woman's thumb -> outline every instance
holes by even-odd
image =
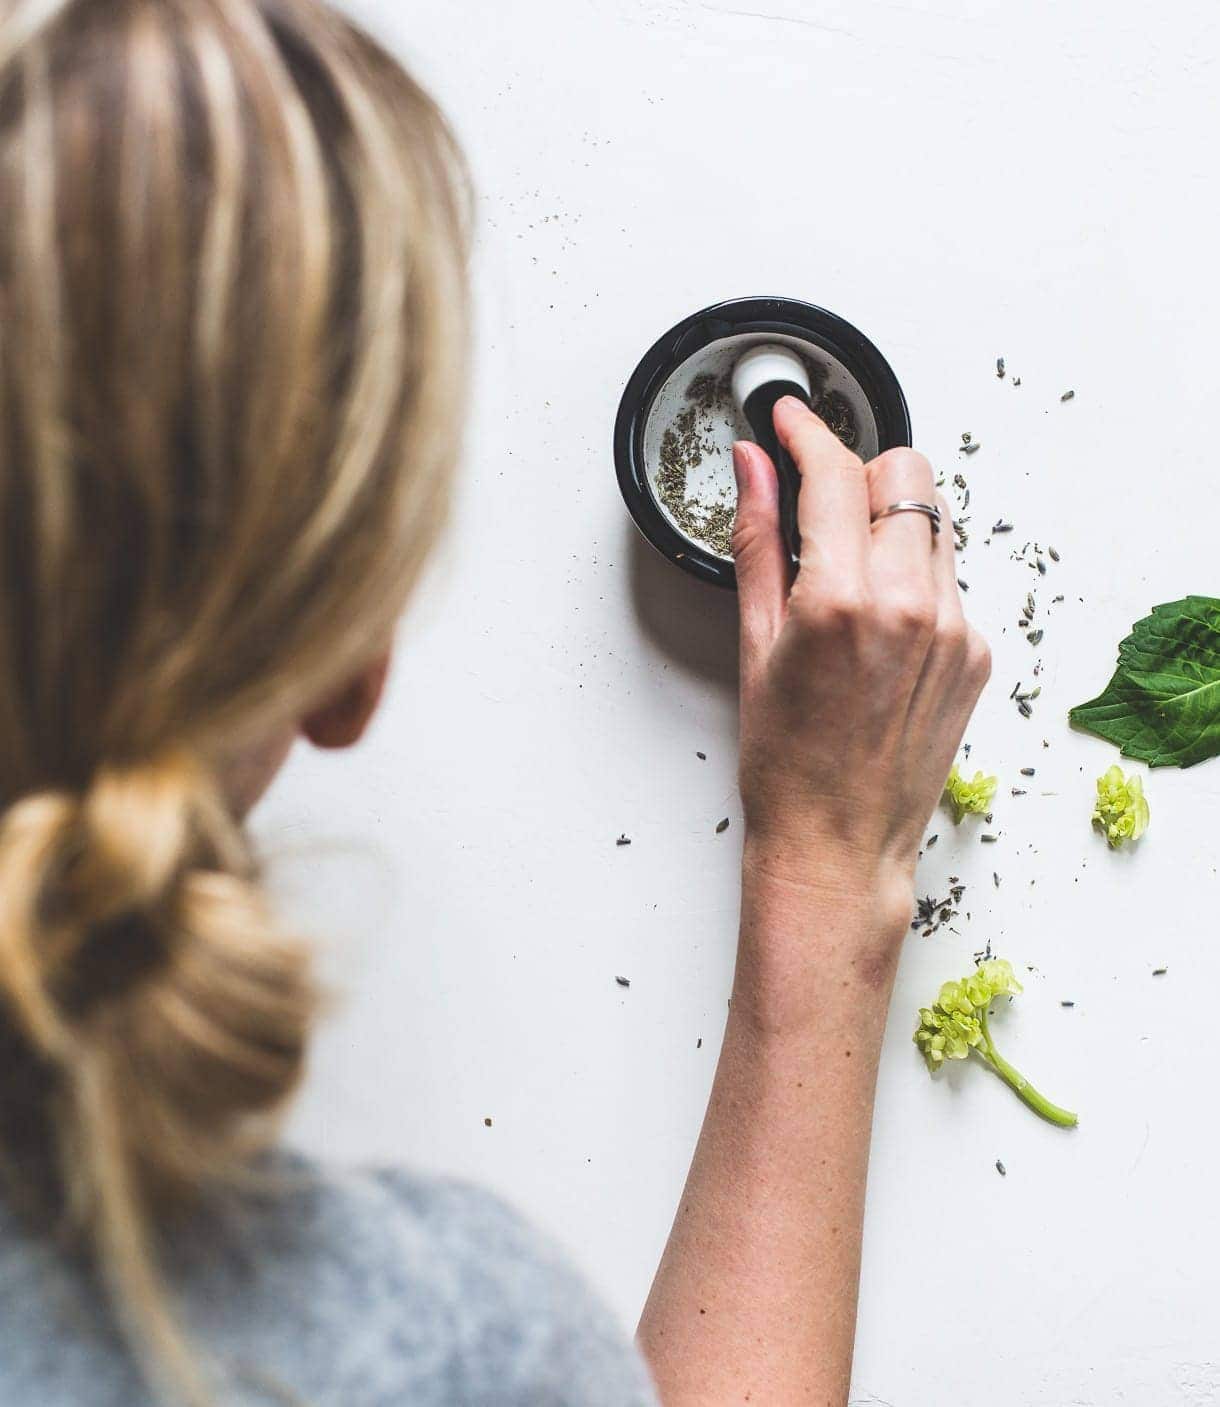
[[[751,441],[738,441],[733,447],[733,463],[738,493],[733,545],[741,622],[743,669],[750,665],[752,657],[760,653],[765,657],[782,624],[789,583],[788,559],[780,528],[778,483],[774,466],[765,451]]]

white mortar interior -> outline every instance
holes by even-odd
[[[704,373],[720,379],[728,376],[741,356],[752,347],[775,344],[789,347],[824,370],[823,389],[842,393],[855,413],[859,437],[858,450],[866,460],[877,453],[877,433],[875,419],[867,399],[856,380],[838,360],[819,346],[804,340],[780,334],[743,333],[714,341],[685,359],[668,377],[654,397],[645,426],[644,449],[649,484],[658,507],[676,530],[683,532],[662,501],[656,486],[663,434],[687,405],[686,392],[692,381]],[[699,415],[699,427],[710,424],[703,461],[687,475],[687,496],[708,504],[720,497],[731,503],[735,500],[731,447],[735,440],[753,437],[747,421],[728,396],[721,411]]]

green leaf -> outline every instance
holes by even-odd
[[[1152,613],[1135,624],[1130,635],[1120,643],[1117,669],[1102,695],[1069,711],[1070,724],[1118,745],[1123,755],[1156,766],[1188,767],[1220,753],[1220,600],[1194,595],[1182,600],[1154,607]]]

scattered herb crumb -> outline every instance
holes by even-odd
[[[716,834],[722,834],[729,828],[730,822],[729,818],[724,818],[716,825],[715,830]]]
[[[1003,378],[1005,375],[1006,365],[1004,357],[1000,356],[996,362],[996,374],[998,378]]]
[[[631,984],[629,978],[620,975],[615,977],[615,981],[620,987],[629,988]]]
[[[1059,552],[1052,546],[1048,546],[1047,552],[1051,559],[1053,561],[1057,563],[1061,560]]]
[[[1061,1007],[1066,1008],[1074,1008],[1075,1004],[1074,1000],[1062,1000],[1060,1003]]]
[[[1020,769],[1020,775],[1027,777],[1033,777],[1036,773],[1036,768],[1032,767],[1024,767]]]
[[[932,935],[958,915],[965,887],[956,876],[951,876],[949,895],[941,900],[928,895],[918,900],[916,915],[910,926],[912,930],[921,930],[921,936],[928,937]]]
[[[707,760],[707,754],[701,751],[697,751],[696,755],[699,760]]]
[[[1168,971],[1168,967],[1160,967],[1153,970],[1152,974],[1154,977],[1166,975]]]
[[[493,1126],[493,1121],[491,1117],[485,1117],[483,1121],[485,1127],[489,1128]]]
[[[1002,1177],[1006,1177],[1007,1174],[1005,1165],[1001,1160],[997,1159],[995,1165],[997,1171]]]
[[[1044,637],[1044,630],[1040,629],[1030,630],[1026,638],[1032,646],[1036,646],[1041,643]]]
[[[1061,394],[1060,398],[1061,402],[1066,402],[1075,398],[1075,390],[1070,389]]]

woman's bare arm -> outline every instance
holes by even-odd
[[[862,1220],[876,1070],[899,948],[912,912],[914,864],[919,841],[989,668],[986,646],[964,623],[956,580],[948,509],[942,534],[932,539],[926,516],[907,512],[870,525],[870,514],[902,499],[934,502],[931,467],[911,451],[893,451],[865,466],[796,401],[777,406],[776,427],[802,470],[802,564],[791,593],[778,528],[774,471],[756,446],[738,450],[739,508],[735,544],[742,617],[742,790],[746,821],[741,928],[733,999],[707,1115],[671,1235],[638,1331],[666,1407],[742,1404],[842,1406],[847,1400],[854,1337]]]

